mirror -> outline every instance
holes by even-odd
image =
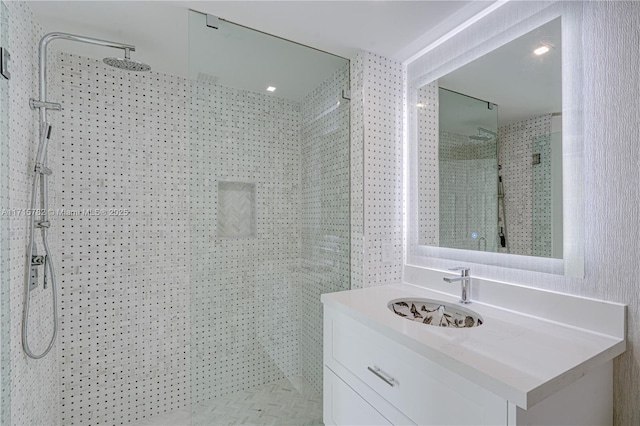
[[[562,54],[560,17],[429,83],[417,88],[415,111],[417,130],[417,221],[419,245],[561,259],[563,255],[562,135]]]

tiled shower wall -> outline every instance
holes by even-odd
[[[497,150],[495,137],[485,141],[470,141],[468,136],[439,130],[439,208],[439,246],[472,250],[493,251],[497,250],[497,221],[498,215],[496,186],[497,188]],[[477,234],[477,238],[472,237],[473,232]]]
[[[11,338],[10,283],[9,265],[10,251],[9,218],[4,215],[0,214],[0,424],[10,425],[11,399]],[[0,77],[0,209],[4,210],[10,206],[9,193],[9,81]],[[8,48],[9,35],[8,28],[8,9],[4,3],[0,3],[0,46]]]
[[[400,63],[369,52],[360,51],[352,61],[351,101],[352,105],[351,162],[352,176],[351,180],[352,202],[351,214],[352,226],[352,288],[358,288],[376,286],[400,282],[402,278],[403,248],[403,156],[402,139],[403,71]],[[383,258],[383,251],[390,255]]]
[[[66,211],[56,216],[55,228],[60,232],[60,252],[56,261],[59,279],[60,319],[59,352],[61,399],[61,419],[63,424],[125,424],[155,414],[186,406],[189,402],[189,209],[188,200],[189,152],[187,87],[185,79],[157,73],[129,73],[106,66],[102,62],[61,52],[50,74],[55,77],[55,94],[49,98],[62,103],[64,110],[58,114],[58,126],[54,128],[53,143],[57,145],[59,185],[55,185],[57,200],[55,207]],[[101,209],[97,214],[82,213],[82,209]]]
[[[196,81],[191,84],[190,208],[191,230],[192,347],[191,386],[197,402],[203,402],[290,376],[299,374],[298,275],[300,240],[300,108],[297,103],[266,95]],[[255,212],[257,219],[256,233],[252,236],[233,238],[222,237],[216,233],[218,193],[218,181],[241,182],[255,184]]]
[[[439,126],[439,97],[438,82],[436,81],[424,85],[417,90],[416,106],[417,138],[419,144],[417,148],[418,153],[417,158],[412,166],[417,168],[418,183],[416,188],[418,200],[418,241],[420,245],[438,246],[440,237],[440,194],[438,142]]]
[[[498,132],[498,154],[505,195],[504,200],[505,211],[507,220],[507,235],[510,253],[525,255],[534,255],[534,216],[540,218],[545,216],[544,212],[548,211],[547,217],[551,216],[551,205],[543,203],[536,202],[534,191],[534,168],[546,168],[550,171],[550,156],[545,152],[541,152],[541,164],[533,165],[534,141],[537,136],[547,135],[551,134],[551,113],[499,127]],[[547,247],[536,244],[535,256],[551,256],[550,227]],[[537,188],[543,189],[544,182],[538,182]],[[500,248],[500,252],[506,252],[506,249]],[[542,240],[537,239],[538,244]],[[538,225],[541,220],[537,219]]]
[[[349,101],[342,98],[342,91],[349,87],[349,68],[348,63],[301,101],[301,248],[299,280],[300,284],[300,346],[301,374],[318,392],[322,392],[322,306],[320,302],[320,294],[330,292],[348,290],[350,281],[349,242],[349,149]]]
[[[25,209],[29,207],[35,154],[37,147],[38,121],[36,112],[29,110],[28,98],[36,97],[38,89],[38,44],[43,32],[26,2],[6,2],[9,17],[9,50],[11,54],[10,69],[12,77],[9,83],[9,104],[8,181],[3,183],[3,193],[8,194],[8,207],[15,209]],[[45,358],[38,360],[28,359],[21,349],[21,338],[22,311],[24,300],[24,259],[27,242],[27,218],[23,214],[9,215],[0,219],[9,222],[10,230],[8,248],[10,299],[11,423],[16,425],[49,424],[59,424],[59,410],[60,392],[56,354],[57,347]],[[29,323],[29,341],[33,352],[42,352],[48,343],[52,332],[51,297],[50,288],[44,291],[41,285],[32,292]],[[58,246],[55,242],[61,231],[53,228],[50,232],[51,249],[55,252]],[[55,175],[50,178],[53,186],[60,177]],[[54,153],[58,150],[55,145],[50,147],[50,152]],[[60,222],[52,217],[55,226]],[[55,159],[49,162],[55,168]],[[3,150],[4,162],[8,158]]]
[[[57,134],[62,182],[58,189],[59,207],[69,211],[58,218],[64,250],[60,259],[62,423],[124,423],[188,405],[191,389],[199,402],[304,372],[306,378],[318,388],[321,384],[318,362],[320,323],[308,324],[321,313],[316,293],[343,289],[348,280],[345,236],[348,231],[348,168],[340,169],[339,157],[348,166],[348,118],[346,102],[313,123],[308,121],[304,140],[312,150],[301,157],[300,105],[267,96],[196,81],[189,90],[185,80],[161,74],[126,74],[93,60],[62,53],[51,73],[58,76],[56,99],[64,105]],[[218,182],[255,183],[256,236],[224,239],[217,234]],[[345,68],[306,100],[323,99],[323,106],[334,106],[349,75]],[[104,208],[108,214],[95,217],[74,213],[80,208]],[[301,329],[314,325],[300,337],[300,303],[310,310]],[[301,159],[307,163],[304,198],[301,202]],[[318,111],[308,104],[304,114],[309,119]],[[300,250],[303,244],[302,263],[317,270],[300,268]],[[191,106],[191,142],[187,130]],[[319,216],[316,208],[326,207]]]

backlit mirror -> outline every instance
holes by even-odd
[[[433,81],[417,88],[415,111],[417,130],[417,186],[414,200],[417,204],[417,239],[419,245],[561,259],[563,254],[562,109],[562,65],[561,22],[557,18]]]

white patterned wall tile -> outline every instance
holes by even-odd
[[[418,210],[419,244],[423,245],[438,246],[440,235],[440,193],[439,189],[440,185],[439,179],[440,175],[438,150],[439,138],[439,110],[438,81],[424,85],[418,89],[415,108],[417,119],[417,135],[419,143],[417,151],[418,158],[417,160],[418,168],[417,172]]]
[[[402,137],[403,73],[401,64],[372,53],[364,52],[363,60],[363,125],[364,137],[363,160],[364,179],[363,184],[365,249],[364,254],[364,287],[383,285],[401,281],[402,276],[403,242],[403,202],[402,179],[403,168]],[[391,254],[391,259],[383,261],[383,246],[387,246]]]
[[[363,51],[359,51],[351,60],[350,87],[351,94],[350,107],[350,136],[351,204],[350,212],[351,228],[351,288],[356,289],[364,287],[364,157],[364,96],[363,87],[365,58],[367,54]]]
[[[109,67],[99,61],[61,52],[51,74],[55,76],[56,94],[51,99],[62,103],[64,110],[59,113],[54,128],[60,174],[55,207],[71,212],[81,209],[104,209],[99,216],[63,214],[55,215],[61,249],[57,266],[60,285],[60,324],[61,424],[125,424],[152,415],[187,406],[189,401],[189,235],[188,190],[189,150],[186,83],[184,79],[153,72],[136,74]]]
[[[534,214],[534,203],[541,204],[540,197],[534,197],[534,176],[540,176],[540,168],[544,168],[550,172],[550,155],[542,155],[542,164],[533,166],[532,155],[534,151],[534,138],[543,135],[549,135],[551,131],[551,113],[499,127],[498,132],[498,154],[505,195],[504,204],[507,221],[507,235],[510,253],[528,255],[534,255],[534,240],[533,236],[534,222],[534,216],[537,218],[536,222],[540,222],[545,214]],[[536,256],[550,256],[550,250],[551,244],[549,227],[548,251],[540,250],[540,240],[536,245]],[[543,182],[537,182],[536,187],[545,186]],[[506,252],[506,248],[500,248],[499,252]],[[548,204],[549,216],[550,220],[550,204]],[[536,206],[539,210],[543,206]]]
[[[317,392],[322,393],[322,306],[320,302],[320,294],[349,289],[350,264],[349,259],[349,203],[350,193],[349,170],[349,101],[342,98],[342,91],[349,88],[349,65],[347,64],[306,96],[301,102],[301,249],[299,281],[301,295],[300,302],[300,342],[301,374]]]
[[[256,226],[255,207],[256,202],[255,193],[255,185],[250,183],[238,182],[230,182],[218,181],[217,217],[218,237],[225,238],[255,237]]]
[[[11,409],[11,320],[10,301],[10,276],[9,272],[10,266],[9,260],[11,255],[10,248],[10,218],[4,214],[0,214],[0,424],[10,425]],[[10,148],[9,141],[10,134],[9,129],[9,81],[0,77],[0,213],[10,207],[9,190],[9,152]],[[9,33],[8,28],[9,22],[8,9],[5,3],[0,3],[0,47],[9,48]]]
[[[498,210],[497,185],[498,179],[496,138],[492,137],[486,141],[470,141],[468,136],[445,131],[441,129],[439,133],[439,230],[439,246],[471,250],[497,251],[497,228]]]
[[[38,44],[43,31],[26,2],[8,2],[10,62],[12,78],[9,82],[9,169],[9,207],[17,209],[29,208],[34,159],[37,147],[38,122],[36,113],[29,109],[28,98],[37,96],[38,86]],[[9,264],[11,332],[11,423],[16,425],[35,424],[57,424],[59,420],[59,399],[58,366],[56,357],[57,345],[45,359],[35,360],[27,358],[21,347],[22,308],[24,301],[24,255],[27,244],[27,221],[23,215],[10,217],[10,253]],[[40,286],[32,292],[30,307],[29,340],[33,351],[40,352],[46,348],[52,332],[51,293]],[[49,231],[52,250],[56,249],[55,239],[61,230],[53,228]],[[53,176],[50,183],[52,187],[59,177]],[[50,148],[51,156],[55,155],[56,145]],[[49,164],[55,168],[55,159]]]
[[[551,134],[544,134],[533,137],[533,154],[537,159],[533,166],[532,177],[532,209],[532,254],[536,256],[552,257],[552,219],[553,221],[552,212],[552,143],[557,143],[561,146],[561,134],[558,138]]]

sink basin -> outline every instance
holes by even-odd
[[[480,315],[468,309],[455,305],[435,300],[423,299],[399,299],[391,302],[388,306],[395,314],[409,320],[415,321],[434,326],[458,328],[467,328],[479,326],[483,324],[483,320]]]

